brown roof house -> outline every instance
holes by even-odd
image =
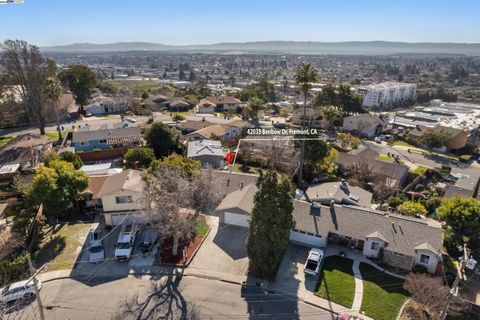
[[[467,145],[469,138],[469,131],[465,129],[454,128],[437,125],[432,128],[425,126],[421,125],[417,125],[416,127],[408,132],[408,136],[414,141],[418,141],[421,136],[430,130],[442,132],[448,136],[445,146],[448,150],[454,150],[463,148]]]
[[[409,167],[399,163],[394,163],[377,160],[379,153],[369,147],[361,147],[348,153],[340,152],[337,161],[340,170],[348,171],[353,169],[355,166],[367,168],[371,175],[383,180],[383,183],[392,188],[401,188],[405,183],[408,177]]]
[[[219,140],[223,142],[231,141],[236,139],[240,137],[243,131],[242,128],[237,127],[226,124],[216,124],[209,126],[205,127],[193,132],[186,135],[187,140],[190,141],[202,140],[206,139]]]
[[[196,105],[196,109],[198,113],[202,113],[225,112],[237,112],[237,113],[241,112],[243,106],[242,102],[238,99],[232,96],[210,96],[203,99]]]
[[[52,142],[45,136],[29,133],[20,135],[14,138],[0,148],[0,165],[13,164],[20,164],[20,170],[26,170],[33,169],[36,165],[40,163],[44,155],[52,150]]]
[[[360,250],[365,256],[402,270],[411,270],[417,266],[423,267],[431,273],[436,273],[441,260],[442,248],[442,229],[440,223],[427,219],[418,219],[395,215],[356,206],[343,205],[319,206],[303,201],[296,201],[293,214],[296,224],[291,233],[290,240],[303,245],[321,247],[327,247],[330,243],[341,245]]]
[[[143,172],[136,170],[130,169],[119,173],[107,176],[104,180],[100,177],[94,180],[94,183],[89,184],[88,190],[97,197],[101,199],[101,204],[103,208],[106,224],[110,226],[120,224],[127,215],[134,215],[139,216],[141,210],[145,208],[145,197],[144,199],[145,182],[143,178]]]

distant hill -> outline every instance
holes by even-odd
[[[480,43],[432,43],[424,42],[418,43],[375,41],[327,42],[285,41],[261,41],[259,42],[251,42],[237,43],[233,42],[204,45],[184,45],[178,46],[144,42],[122,42],[107,44],[77,43],[69,45],[45,47],[41,48],[42,51],[49,52],[109,52],[132,51],[170,51],[187,52],[258,53],[299,54],[351,54],[374,55],[407,54],[459,54],[463,55],[480,56]]]

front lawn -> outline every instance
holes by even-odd
[[[394,158],[390,157],[386,155],[379,155],[377,158],[377,160],[384,161],[394,161]]]
[[[44,237],[40,245],[40,248],[35,257],[35,265],[39,267],[46,263],[50,263],[43,271],[49,271],[65,269],[71,269],[75,262],[78,248],[83,246],[90,227],[90,223],[80,223],[76,224],[65,224],[57,227],[57,231],[52,231],[51,227],[44,229]]]
[[[353,261],[346,258],[336,256],[332,256],[325,259],[322,270],[320,287],[315,293],[316,296],[326,299],[349,308],[352,306],[355,292],[355,281],[352,269]]]
[[[204,237],[207,233],[209,229],[209,227],[204,216],[199,216],[196,221],[196,236],[199,236]]]
[[[428,168],[424,166],[419,166],[412,172],[415,174],[420,175],[424,173]]]
[[[4,145],[9,142],[9,141],[13,139],[13,137],[11,136],[3,136],[1,137],[0,138],[0,147]]]
[[[401,146],[413,148],[416,148],[416,146],[414,146],[404,141],[398,140],[397,140],[392,143],[393,146]]]
[[[360,269],[363,280],[363,297],[361,309],[366,315],[375,319],[376,320],[387,320],[396,319],[400,309],[408,297],[408,292],[403,289],[402,287],[404,280],[388,275],[373,267],[364,263],[360,263]]]
[[[46,132],[45,134],[47,137],[49,141],[58,141],[58,131],[52,131],[50,132]],[[72,132],[72,130],[63,130],[62,133],[62,139],[70,132]]]

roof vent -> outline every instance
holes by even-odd
[[[395,233],[397,233],[396,226],[395,228],[395,224],[396,223],[392,222],[392,227]]]

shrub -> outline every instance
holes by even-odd
[[[149,167],[152,161],[155,160],[155,157],[153,149],[146,147],[139,147],[137,148],[133,148],[129,149],[125,155],[125,160],[126,160],[128,164],[130,164],[138,162],[140,166],[147,167]]]
[[[471,159],[472,158],[471,155],[463,155],[458,158],[460,162],[465,163],[469,162]]]
[[[12,282],[18,281],[26,278],[29,274],[29,268],[27,258],[28,253],[24,253],[15,255],[0,263],[0,286],[2,287]]]
[[[60,154],[60,158],[65,161],[69,162],[73,164],[75,169],[79,169],[83,166],[83,162],[80,157],[76,154],[69,151],[67,151]]]
[[[428,212],[427,211],[423,205],[419,202],[411,201],[406,201],[397,207],[397,210],[400,214],[408,216],[424,215]]]

